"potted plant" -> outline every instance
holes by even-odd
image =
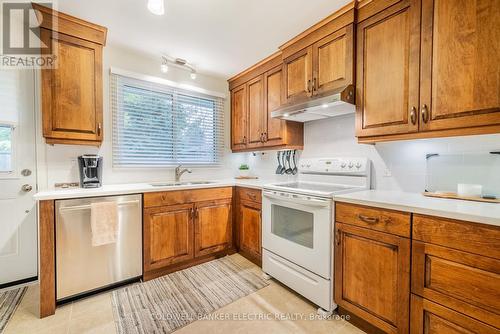
[[[249,168],[248,164],[241,164],[239,168],[239,172],[241,177],[248,177],[249,175]]]

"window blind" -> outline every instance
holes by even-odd
[[[172,166],[180,164],[189,165],[216,165],[220,162],[223,150],[224,99],[165,85],[159,83],[146,81],[117,74],[111,74],[110,83],[111,104],[113,119],[113,165],[117,167],[151,167]]]

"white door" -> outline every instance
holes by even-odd
[[[36,173],[34,105],[34,74],[32,70],[10,70],[0,70],[0,288],[16,282],[36,278],[37,274],[37,237],[36,208],[33,196],[36,190]]]
[[[331,239],[332,231],[331,214],[332,200],[272,191],[263,191],[262,215],[263,219],[262,242],[264,248],[326,279],[331,277]]]

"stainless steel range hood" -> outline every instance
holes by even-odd
[[[340,88],[328,96],[320,97],[296,104],[290,105],[286,105],[272,112],[271,117],[298,122],[304,122],[338,116],[355,112],[354,87],[353,85],[348,85]]]

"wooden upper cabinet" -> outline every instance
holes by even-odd
[[[494,0],[459,1],[455,0],[422,0],[422,55],[420,108],[421,112],[421,130],[436,130],[471,127],[500,124],[500,9],[500,1]]]
[[[193,221],[194,211],[193,204],[182,204],[162,207],[148,208],[144,209],[144,270],[149,271],[194,258],[193,237]]]
[[[419,78],[420,9],[419,0],[411,0],[401,2],[359,23],[357,27],[357,46],[356,133],[357,137],[418,132]]]
[[[38,14],[41,21],[41,38],[43,42],[49,49],[42,52],[56,55],[56,59],[52,67],[42,69],[41,74],[43,135],[48,143],[95,145],[100,145],[103,139],[102,74],[102,49],[105,43],[107,29],[55,11],[39,5],[33,4],[34,8],[39,10]],[[58,25],[50,25],[57,20]]]
[[[355,314],[386,333],[408,334],[409,316],[410,274],[410,240],[402,237],[336,222],[335,271],[335,302],[344,309]]]
[[[247,91],[246,84],[245,84],[233,89],[231,92],[231,147],[234,150],[245,149],[247,145]]]
[[[265,129],[264,137],[266,146],[275,146],[283,144],[284,136],[284,127],[286,126],[286,122],[272,117],[272,112],[281,106],[282,76],[282,65],[269,71],[264,74],[265,99],[264,104],[265,112],[264,123],[265,121],[264,131]]]
[[[354,25],[350,24],[349,26],[345,27],[313,44],[313,80],[312,87],[314,95],[327,95],[332,91],[339,88],[353,83],[354,75],[354,41],[353,36]]]
[[[261,75],[247,83],[248,97],[248,147],[255,147],[260,146],[263,141],[264,133],[265,132],[264,128],[266,121],[266,114],[264,108],[264,80],[262,75]]]
[[[283,61],[283,86],[282,99],[285,104],[294,103],[308,99],[312,94],[312,81],[313,77],[312,56],[312,45],[290,56]]]
[[[202,202],[195,203],[195,242],[194,240],[195,257],[206,255],[229,249],[232,245],[232,209],[231,198],[219,200]]]

